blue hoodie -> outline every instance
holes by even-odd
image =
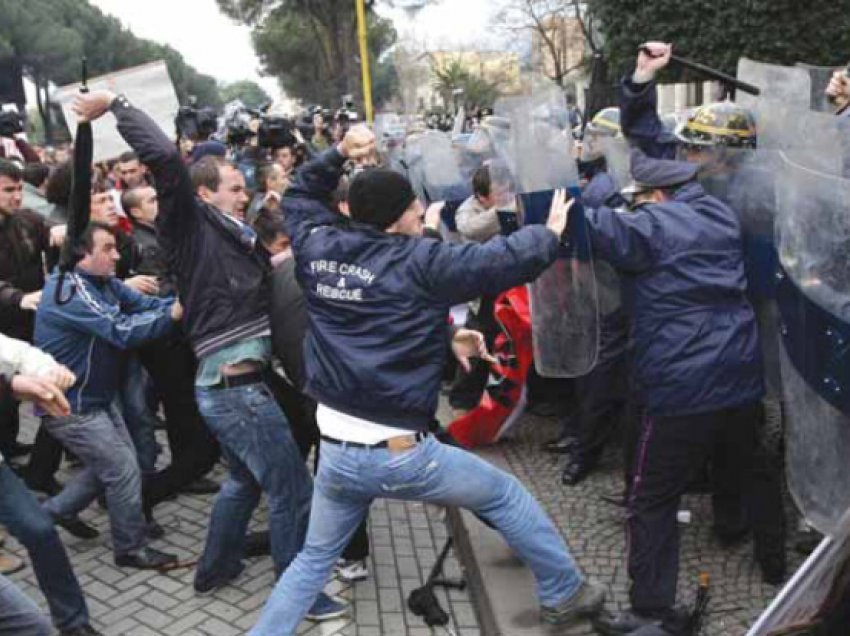
[[[65,276],[60,300],[71,299],[63,304],[56,303],[56,289],[60,274],[53,274],[46,283],[37,313],[34,340],[36,346],[53,356],[56,361],[68,367],[77,377],[77,382],[66,394],[74,414],[108,407],[114,399],[120,383],[120,368],[123,350],[137,347],[168,334],[176,327],[170,315],[174,299],[163,299],[142,295],[113,277],[97,277],[78,270]]]

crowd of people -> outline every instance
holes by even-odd
[[[311,135],[294,129],[291,144],[233,154],[222,142],[200,139],[175,142],[125,97],[102,90],[79,96],[72,108],[83,123],[111,114],[130,151],[94,169],[87,226],[75,236],[68,232],[74,166],[66,148],[49,154],[19,138],[2,145],[0,190],[0,523],[26,547],[54,626],[65,636],[95,635],[82,591],[55,527],[89,540],[100,534],[78,515],[99,498],[108,513],[114,562],[118,568],[167,570],[187,566],[154,545],[166,532],[155,520],[156,504],[184,493],[216,493],[194,579],[196,594],[208,595],[240,578],[246,556],[271,555],[278,580],[252,636],[292,635],[304,617],[319,622],[345,615],[348,605],[322,591],[332,575],[354,582],[368,577],[368,510],[375,497],[411,499],[470,509],[499,532],[536,577],[541,620],[556,625],[590,617],[602,634],[687,634],[690,615],[677,607],[678,545],[677,511],[681,496],[701,479],[713,495],[715,535],[730,546],[753,534],[756,560],[766,581],[776,585],[787,578],[781,457],[761,442],[766,414],[780,398],[766,389],[762,351],[771,335],[759,332],[758,303],[748,286],[741,223],[733,208],[703,188],[704,169],[722,149],[756,147],[756,123],[745,109],[730,104],[705,106],[674,134],[659,119],[654,77],[670,60],[671,46],[650,42],[638,55],[635,73],[622,81],[620,110],[608,109],[587,124],[578,160],[588,232],[599,267],[628,300],[601,316],[599,360],[592,372],[551,389],[562,431],[543,448],[566,456],[562,483],[573,486],[588,476],[617,430],[624,430],[624,489],[610,498],[626,509],[631,608],[617,613],[603,613],[606,587],[582,574],[558,528],[519,481],[458,446],[434,420],[441,386],[452,379],[448,398],[458,418],[477,407],[486,385],[499,329],[493,306],[501,293],[533,281],[558,258],[573,201],[565,191],[555,191],[545,224],[505,230],[502,213],[510,188],[494,162],[484,162],[473,171],[472,196],[457,207],[449,234],[441,201],[425,207],[406,176],[381,165],[375,135],[364,125],[326,125],[322,112],[313,113]],[[0,634],[52,634],[50,622],[10,580],[0,575]],[[621,135],[632,145],[631,186],[619,191],[598,140]],[[41,423],[32,446],[20,443],[20,402],[32,402]],[[249,534],[249,521],[264,494],[268,505],[268,530]],[[472,302],[466,325],[451,324],[450,308]],[[24,566],[12,554],[1,555],[0,571],[8,575]],[[156,430],[164,428],[171,462],[163,468]],[[78,467],[66,484],[55,479],[64,458]],[[850,93],[846,78],[837,75],[827,90],[836,95]],[[220,487],[208,474],[222,458],[228,475]],[[56,270],[63,249],[74,256],[72,269]],[[528,378],[538,396],[546,394],[546,380]]]

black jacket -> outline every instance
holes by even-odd
[[[15,338],[31,341],[34,324],[34,313],[20,310],[19,305],[23,295],[42,289],[45,281],[43,257],[51,251],[49,247],[49,230],[44,220],[35,213],[28,210],[19,210],[9,217],[0,216],[0,288],[0,332]]]
[[[137,259],[134,266],[134,274],[152,276],[156,277],[159,285],[161,297],[176,295],[176,283],[169,269],[166,255],[160,243],[158,233],[155,227],[151,227],[137,223],[133,223],[133,235],[136,245],[136,253]]]
[[[268,303],[268,274],[271,269],[268,252],[259,243],[245,240],[239,228],[215,208],[203,202],[195,196],[188,171],[175,145],[146,114],[130,105],[126,98],[120,97],[112,103],[111,110],[118,120],[118,131],[154,174],[159,202],[157,225],[160,242],[170,268],[176,275],[178,292],[184,307],[183,325],[189,341],[198,357],[203,358],[241,340],[269,332]]]
[[[271,302],[272,336],[274,353],[280,360],[289,379],[295,388],[302,392],[305,382],[303,343],[308,329],[308,316],[305,298],[296,278],[294,257],[276,267],[271,277]]]

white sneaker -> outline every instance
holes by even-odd
[[[341,559],[337,562],[336,571],[337,576],[342,582],[351,583],[364,580],[370,576],[364,560],[347,560]]]

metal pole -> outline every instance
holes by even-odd
[[[365,115],[368,123],[373,123],[373,110],[371,78],[368,47],[366,15],[364,0],[355,0],[356,6],[358,32],[361,66]]]

